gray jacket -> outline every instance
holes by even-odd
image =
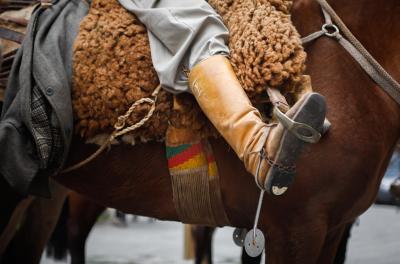
[[[85,1],[79,0],[54,0],[52,7],[45,9],[38,7],[34,12],[24,41],[16,56],[10,75],[0,121],[0,173],[16,191],[24,195],[29,194],[44,196],[49,196],[48,181],[49,174],[56,173],[65,161],[72,136],[73,126],[71,102],[71,70],[73,42],[78,32],[80,22],[87,13],[89,8]]]

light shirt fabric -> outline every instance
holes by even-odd
[[[229,55],[228,41],[229,33],[221,18],[209,4],[203,0],[119,0],[120,4],[135,15],[146,27],[148,31],[150,44],[152,61],[159,78],[161,86],[168,91],[173,93],[190,92],[188,85],[188,80],[184,70],[191,70],[197,63],[214,55]]]

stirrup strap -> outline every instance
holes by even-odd
[[[279,90],[272,88],[267,88],[267,92],[270,100],[273,105],[278,108],[283,112],[286,113],[289,109],[290,108],[285,98],[280,92]]]

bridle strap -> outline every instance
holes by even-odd
[[[350,31],[326,0],[316,0],[320,5],[325,18],[325,23],[320,31],[313,33],[306,37],[302,38],[303,45],[322,36],[327,36],[336,39],[350,54],[360,65],[373,80],[389,95],[400,105],[400,85],[373,57]]]

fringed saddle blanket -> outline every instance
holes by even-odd
[[[220,187],[218,170],[211,146],[206,139],[196,143],[191,143],[179,145],[167,145],[167,156],[172,185],[174,204],[181,221],[186,223],[207,225],[212,226],[225,226],[230,224],[224,209]]]
[[[85,139],[101,133],[111,132],[119,116],[125,114],[133,102],[145,97],[149,97],[158,84],[157,76],[152,64],[149,43],[146,29],[133,14],[124,9],[116,0],[93,0],[90,11],[81,23],[80,32],[74,44],[73,95],[73,105],[76,123],[75,130]],[[289,11],[293,1],[287,0],[208,0],[209,4],[221,15],[230,32],[231,61],[236,74],[246,92],[255,105],[269,104],[266,94],[266,87],[279,88],[289,99],[301,85],[306,55],[302,47],[299,36],[291,21]],[[135,131],[133,137],[145,140],[163,139],[169,124],[178,128],[189,128],[197,135],[203,138],[216,134],[212,126],[202,113],[194,98],[189,94],[182,94],[175,97],[162,90],[159,95],[154,114],[143,127]],[[136,109],[128,120],[128,126],[137,123],[149,110],[150,106],[142,105]],[[180,108],[173,108],[173,100],[179,101]]]

